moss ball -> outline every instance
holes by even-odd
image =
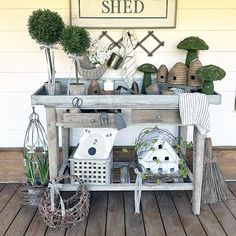
[[[77,26],[67,26],[63,29],[61,37],[60,42],[63,47],[64,51],[69,54],[78,55],[80,55],[86,52],[86,51],[90,46],[91,39],[90,39],[88,31],[83,28],[81,28]]]
[[[37,41],[37,43],[42,44],[51,45],[55,44],[60,41],[59,40],[63,29],[65,25],[61,17],[57,12],[53,12],[48,9],[39,9],[35,11],[33,11],[32,15],[29,16],[28,21],[28,29],[29,33],[33,39]]]

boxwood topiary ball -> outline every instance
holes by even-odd
[[[89,48],[91,40],[90,39],[88,31],[83,28],[81,28],[77,26],[67,26],[63,29],[60,41],[61,45],[62,45],[65,52],[71,54],[76,55],[80,55],[86,52],[87,49]]]
[[[32,15],[29,16],[28,21],[28,29],[29,33],[33,39],[37,41],[37,43],[42,44],[51,45],[56,44],[59,40],[63,29],[65,25],[61,17],[58,13],[50,11],[49,9],[45,9],[43,10],[39,9],[35,11],[33,11]]]

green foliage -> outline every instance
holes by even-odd
[[[63,29],[61,37],[60,42],[63,47],[64,51],[69,54],[76,55],[80,55],[86,52],[86,51],[90,46],[91,39],[90,39],[88,31],[83,28],[81,28],[77,26],[67,26]]]
[[[179,165],[179,171],[178,172],[180,177],[182,178],[186,178],[188,174],[188,170],[185,162],[185,158],[184,160],[182,156],[182,159],[180,156]]]
[[[38,158],[38,166],[39,180],[41,185],[45,185],[47,182],[48,181],[49,167],[47,159],[47,155],[43,154],[42,153],[41,157]]]
[[[31,155],[26,153],[25,155],[24,153],[24,161],[26,173],[25,173],[28,179],[28,181],[33,187],[36,183],[35,168],[35,165],[31,158]]]
[[[50,11],[49,9],[45,9],[43,10],[39,9],[35,11],[33,11],[32,15],[29,16],[28,21],[28,29],[30,36],[40,44],[52,45],[58,43],[62,32],[62,31],[64,27],[64,23],[61,17],[58,13]]]
[[[33,186],[37,184],[44,185],[48,182],[49,169],[48,160],[48,154],[47,152],[43,153],[37,153],[33,152],[35,153],[25,153],[24,156],[24,160],[26,175],[28,182]]]

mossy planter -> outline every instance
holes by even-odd
[[[56,81],[55,84],[54,95],[61,95],[62,87],[62,83],[60,81]],[[44,84],[45,88],[45,89],[48,95],[51,93],[49,93],[48,82],[47,82]]]
[[[86,87],[84,83],[70,83],[69,87],[69,91],[70,95],[85,95],[86,93]]]

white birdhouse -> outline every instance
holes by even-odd
[[[157,140],[153,145],[153,149],[143,153],[142,156],[139,156],[139,164],[143,165],[144,171],[145,173],[149,170],[154,174],[172,174],[178,171],[179,156],[177,154],[174,149],[168,142],[161,139]]]
[[[113,146],[117,133],[117,129],[107,128],[91,128],[89,129],[87,128],[82,131],[82,135],[80,139],[79,144],[75,152],[73,157],[75,158],[82,159],[87,159],[91,158],[96,159],[107,159],[109,156]]]

